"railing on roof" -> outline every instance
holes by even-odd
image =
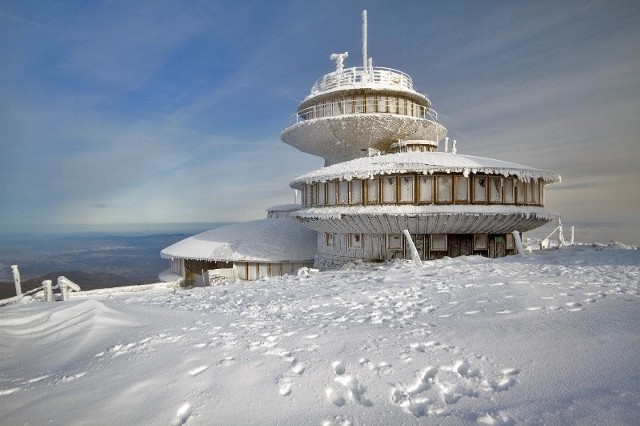
[[[292,115],[289,120],[288,127],[306,120],[320,118],[354,114],[389,114],[406,116],[439,122],[438,114],[434,109],[413,103],[396,102],[389,99],[379,100],[364,101],[357,99],[342,99],[338,100],[331,100],[307,107]]]
[[[342,87],[364,86],[366,85],[387,86],[390,88],[400,88],[406,90],[413,90],[413,84],[410,76],[400,71],[388,68],[378,67],[367,68],[359,67],[355,67],[345,69],[341,71],[335,71],[325,75],[314,84],[311,90],[311,96]]]

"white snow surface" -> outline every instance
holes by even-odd
[[[136,293],[77,294],[69,302],[17,304],[0,309],[0,416],[2,424],[128,425],[299,424],[348,425],[432,424],[443,425],[497,424],[638,424],[640,420],[640,251],[634,246],[591,244],[493,260],[475,256],[425,262],[421,268],[406,262],[351,266],[340,271],[320,272],[309,269],[294,276],[203,288],[180,289],[158,286]]]
[[[316,182],[323,182],[335,179],[347,180],[358,179],[367,179],[377,175],[411,173],[431,174],[436,173],[462,173],[466,176],[472,173],[477,174],[487,174],[509,176],[515,176],[522,180],[541,179],[548,183],[560,181],[560,175],[554,172],[489,158],[440,152],[407,152],[360,158],[336,164],[308,173],[293,180],[289,185],[300,190],[304,184],[310,184]]]
[[[268,262],[289,261],[307,261],[313,259],[317,250],[317,234],[293,219],[287,218],[279,219],[264,219],[233,224],[203,232],[180,241],[162,250],[160,255],[164,258],[180,258],[206,260],[244,261],[264,261]]]

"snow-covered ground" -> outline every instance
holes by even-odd
[[[630,246],[594,244],[551,250],[494,260],[476,256],[426,262],[419,268],[405,262],[371,266],[357,265],[342,271],[305,273],[258,282],[179,290],[158,286],[134,293],[105,292],[76,296],[70,302],[11,305],[0,310],[0,424],[189,424],[368,424],[640,424],[640,251]]]

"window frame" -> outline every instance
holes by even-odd
[[[435,204],[453,204],[453,176],[446,174],[435,175]],[[448,200],[442,200],[441,195],[442,193],[440,185],[441,180],[449,180]]]
[[[363,234],[359,233],[351,233],[349,234],[348,235],[348,248],[351,249],[362,249],[363,243],[362,238]]]
[[[471,193],[469,184],[471,180],[468,176],[460,175],[456,175],[454,178],[454,204],[469,204],[471,197]],[[463,187],[466,191],[465,198],[459,198],[459,189]],[[465,183],[461,185],[460,181],[465,181]]]

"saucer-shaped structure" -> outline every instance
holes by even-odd
[[[289,205],[270,208],[267,219],[232,224],[203,232],[180,241],[162,250],[161,257],[171,260],[171,269],[161,274],[161,280],[172,281],[181,278],[188,284],[206,284],[218,277],[228,280],[254,280],[260,278],[294,273],[298,269],[304,266],[312,266],[316,248],[317,233],[305,227],[298,221],[289,217],[291,211],[298,209],[301,205]]]

